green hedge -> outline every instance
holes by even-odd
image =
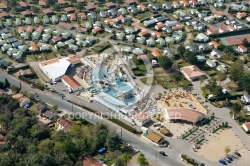
[[[29,84],[31,84],[36,88],[42,90],[44,90],[45,86],[40,84],[38,84],[30,80],[22,75],[18,76],[18,77],[20,80]],[[33,75],[35,74],[30,74]],[[28,76],[30,75],[25,75]]]
[[[217,97],[213,97],[209,99],[208,100],[212,102],[219,101],[223,101],[227,99],[230,100],[236,100],[236,99],[241,97],[243,95],[233,95],[227,94],[229,95],[225,95]]]
[[[21,69],[26,70],[24,69],[28,69],[31,67],[28,65],[24,65],[26,66],[23,66],[16,68],[13,69],[8,71],[7,73],[10,74],[12,74],[20,70]]]
[[[122,127],[132,133],[136,134],[137,133],[136,129],[135,129],[132,127],[117,119],[111,118],[107,119],[114,123]]]
[[[181,158],[188,163],[193,165],[196,166],[199,164],[198,162],[186,155],[183,155],[182,153]]]

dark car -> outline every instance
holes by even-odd
[[[222,159],[218,161],[220,162],[218,163],[224,164],[222,165],[227,165],[226,161]]]
[[[241,154],[239,152],[235,152],[233,153],[239,157],[241,157]]]
[[[163,151],[160,150],[159,153],[163,156],[167,156],[167,154]]]

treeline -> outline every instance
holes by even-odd
[[[15,100],[9,97],[0,97],[0,134],[3,134],[5,144],[0,144],[0,165],[5,166],[9,166],[18,165],[23,166],[27,165],[38,166],[75,166],[82,165],[81,157],[85,154],[95,154],[99,148],[106,147],[110,152],[118,149],[120,145],[120,139],[116,134],[108,129],[108,127],[102,124],[92,125],[88,125],[74,124],[71,129],[70,132],[66,133],[62,131],[52,131],[48,126],[38,123],[35,112],[23,108],[19,108],[19,103]]]

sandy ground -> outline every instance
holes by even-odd
[[[165,109],[169,108],[180,107],[189,108],[191,107],[187,104],[190,103],[197,108],[196,109],[196,110],[201,112],[205,114],[207,114],[207,111],[199,102],[190,92],[187,92],[183,90],[179,89],[180,90],[176,90],[169,92],[168,92],[159,100],[159,104],[161,104]]]
[[[168,122],[170,121],[166,121],[162,123],[171,133],[172,134],[171,137],[173,139],[177,138],[178,137],[179,137],[190,129],[194,127],[193,126],[188,124],[172,123]]]
[[[226,129],[228,130],[220,130],[214,134],[208,137],[208,140],[210,141],[205,141],[203,145],[202,144],[201,149],[198,149],[198,154],[204,157],[209,160],[218,162],[217,161],[222,158],[225,157],[225,153],[224,150],[226,146],[229,146],[231,150],[231,153],[235,151],[237,148],[237,150],[244,149],[244,146],[239,138],[235,135],[231,129]],[[249,157],[250,153],[248,150],[249,155],[248,155]]]

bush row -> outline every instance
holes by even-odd
[[[107,119],[114,123],[122,127],[132,133],[136,134],[137,133],[136,129],[135,129],[132,127],[117,119],[111,118]]]

